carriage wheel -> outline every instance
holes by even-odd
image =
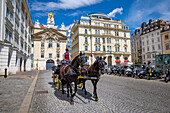
[[[53,82],[54,85],[55,83],[55,79],[54,74],[52,74]]]
[[[58,74],[56,77],[56,85],[58,91],[60,87],[60,82],[58,78]]]

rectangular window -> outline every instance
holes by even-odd
[[[87,29],[85,29],[85,34],[87,34]]]
[[[115,47],[115,51],[117,52],[117,47]]]
[[[60,43],[57,43],[57,48],[60,48]]]
[[[88,49],[86,45],[85,47],[85,51],[88,51]]]
[[[103,51],[105,51],[105,46],[103,46]]]
[[[152,39],[152,43],[154,43],[154,39]]]
[[[96,47],[96,52],[97,50],[97,45]]]
[[[159,32],[157,32],[157,35],[159,35]]]
[[[160,43],[158,46],[159,51],[161,48]]]
[[[97,38],[95,38],[95,42],[97,43]]]
[[[44,48],[44,42],[41,42],[41,47]]]
[[[44,58],[44,53],[41,53],[41,58]]]
[[[147,51],[149,51],[149,47],[147,47]]]
[[[49,58],[52,58],[52,53],[49,53]]]
[[[57,54],[57,58],[60,58],[60,54]]]
[[[52,48],[53,44],[53,40],[49,40],[49,46],[47,47]]]
[[[160,38],[158,36],[158,42],[160,42]]]
[[[166,43],[166,50],[169,50],[169,43]]]
[[[98,46],[98,51],[100,51],[100,46]]]
[[[126,44],[127,44],[125,39],[124,42]]]
[[[85,37],[85,42],[87,42],[87,37]]]
[[[100,34],[100,30],[98,30],[98,34]]]
[[[118,53],[119,51],[119,46],[118,48]]]
[[[98,38],[98,43],[100,43],[100,38]]]
[[[145,48],[143,48],[143,52],[145,52]]]
[[[105,38],[103,38],[103,43],[105,43]]]
[[[147,40],[147,45],[149,45],[149,40]]]
[[[107,46],[107,51],[109,51],[109,46]]]
[[[124,33],[124,37],[126,37],[126,33]]]
[[[95,30],[95,34],[97,34],[97,30]]]
[[[155,50],[155,46],[153,44],[152,49],[153,50]]]
[[[127,52],[127,48],[125,46],[125,52]]]
[[[165,40],[168,39],[168,35],[165,35]]]
[[[155,54],[152,54],[152,58],[155,58]]]

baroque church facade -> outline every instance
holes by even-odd
[[[58,62],[56,61],[61,61],[63,58],[63,53],[65,52],[66,46],[66,39],[67,41],[65,26],[63,22],[59,29],[58,28],[57,30],[58,26],[55,26],[53,14],[51,13],[48,14],[47,25],[41,25],[38,20],[35,22],[34,29],[34,33],[32,37],[33,39],[33,69],[44,70],[52,69],[51,68],[52,66]]]

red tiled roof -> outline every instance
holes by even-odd
[[[40,25],[40,28],[46,28],[42,25]]]

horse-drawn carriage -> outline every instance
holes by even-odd
[[[69,98],[69,89],[70,91],[71,96],[70,100],[70,104],[74,104],[73,99],[77,91],[77,86],[83,90],[84,90],[86,96],[87,93],[86,91],[85,84],[86,80],[91,80],[92,83],[94,87],[94,92],[93,92],[95,100],[98,101],[97,93],[96,88],[97,90],[97,84],[100,78],[100,75],[103,74],[104,74],[105,64],[106,64],[104,60],[106,59],[101,57],[96,57],[96,61],[91,65],[90,66],[86,64],[87,62],[87,56],[86,58],[85,54],[79,53],[81,54],[77,56],[71,61],[73,62],[61,61],[61,64],[58,65],[53,67],[53,72],[52,76],[53,80],[53,84],[56,84],[57,90],[59,90],[61,85],[62,90],[62,94],[64,94],[64,85],[67,85],[67,95]],[[74,82],[74,92],[72,95],[72,84]]]

